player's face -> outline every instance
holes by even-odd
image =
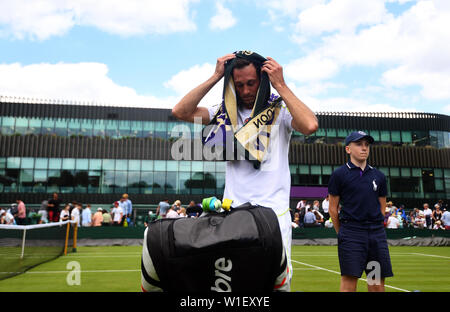
[[[238,96],[238,100],[247,108],[252,108],[254,104],[259,86],[260,82],[254,65],[251,64],[242,68],[233,70],[233,78],[236,90]]]
[[[368,141],[365,139],[360,140],[355,142],[351,142],[347,147],[346,145],[346,150],[349,155],[357,161],[360,162],[366,161],[369,156],[370,145]]]

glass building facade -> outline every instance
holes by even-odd
[[[222,196],[225,180],[225,162],[200,159],[188,160],[173,160],[170,152],[173,145],[181,136],[181,129],[188,130],[195,137],[200,137],[202,126],[176,121],[171,115],[170,110],[45,103],[26,103],[2,99],[0,103],[0,203],[9,203],[20,197],[30,203],[38,203],[54,192],[84,202],[110,203],[123,193],[129,193],[135,203],[156,203],[164,197],[169,199],[200,200],[208,195]],[[318,113],[320,130],[307,137],[295,131],[292,136],[289,157],[292,189],[291,198],[293,202],[301,198],[316,198],[318,194],[309,191],[318,188],[325,192],[331,173],[346,161],[343,143],[348,133],[355,130],[364,130],[376,139],[369,161],[386,174],[388,182],[388,197],[405,202],[416,202],[431,199],[450,199],[450,117],[445,115],[409,113],[388,114],[372,113]]]

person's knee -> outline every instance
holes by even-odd
[[[341,278],[340,291],[343,292],[356,292],[358,279],[359,278],[355,277],[346,275],[342,275]]]

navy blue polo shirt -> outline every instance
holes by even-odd
[[[355,166],[350,160],[346,164],[340,167],[333,172],[330,178],[328,186],[328,191],[330,195],[340,196],[340,201],[342,205],[340,215],[340,219],[344,221],[355,222],[369,224],[378,224],[384,221],[384,217],[380,209],[379,197],[385,197],[387,193],[386,177],[383,173],[369,165],[362,171],[360,167]]]

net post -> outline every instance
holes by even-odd
[[[66,231],[66,235],[64,249],[64,255],[67,255],[68,242],[69,238],[70,224],[70,222],[67,223]]]
[[[24,255],[24,251],[26,238],[26,229],[24,229],[22,240],[22,247],[20,259],[23,259]]]
[[[73,247],[72,252],[76,252],[77,250],[77,238],[78,224],[76,221],[74,224],[73,242]]]

